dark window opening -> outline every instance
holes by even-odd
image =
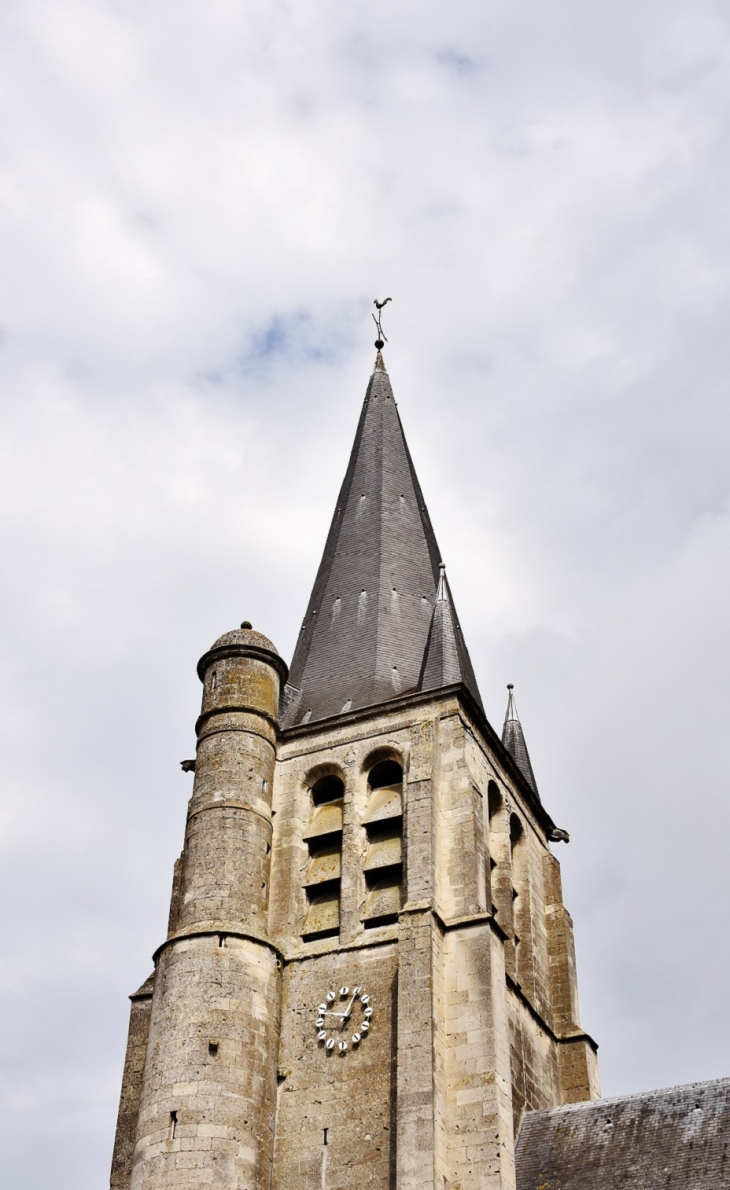
[[[368,778],[369,787],[371,791],[390,786],[402,784],[403,778],[402,766],[398,762],[391,760],[385,760],[376,764],[370,771]]]
[[[315,806],[334,801],[343,797],[344,793],[344,785],[342,781],[339,777],[333,775],[329,775],[321,778],[312,786],[311,791],[312,799]]]
[[[392,914],[386,914],[368,919],[364,921],[364,929],[373,929],[398,924],[398,915],[394,913]]]
[[[488,812],[490,822],[501,809],[503,804],[502,798],[495,782],[490,781],[488,785]]]
[[[510,820],[510,842],[513,850],[522,838],[524,833],[521,821],[516,814],[512,814]]]
[[[210,1056],[214,1057],[218,1055],[219,1049],[219,1044],[213,1041],[209,1041],[208,1046],[208,1051]]]
[[[340,902],[340,879],[325,882],[306,888],[308,909],[302,934],[304,941],[312,941],[339,935]]]
[[[178,1115],[177,1111],[170,1111],[170,1120],[168,1138],[170,1140],[174,1140],[176,1136],[177,1125],[178,1121]]]
[[[375,925],[385,924],[385,918],[389,924],[397,923],[399,912],[402,906],[402,864],[394,864],[388,867],[381,867],[365,872],[367,892],[363,917],[364,928],[371,928]]]
[[[329,1129],[324,1127],[323,1132],[323,1145],[328,1145],[328,1133]]]
[[[402,837],[402,818],[394,816],[371,823],[366,823],[366,833],[369,844],[379,849],[387,846],[389,839],[395,848],[400,853],[400,841]]]

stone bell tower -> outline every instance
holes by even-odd
[[[378,351],[344,481],[289,672],[269,640],[246,625],[221,637],[198,665],[203,691],[195,769],[183,850],[175,868],[168,937],[156,951],[154,973],[134,996],[111,1178],[111,1190],[163,1190],[213,1186],[234,1190],[329,1190],[366,1186],[379,1190],[514,1190],[515,1138],[523,1112],[597,1097],[596,1045],[580,1027],[571,919],[562,903],[559,868],[549,843],[566,839],[541,802],[511,691],[501,738],[487,721],[434,534],[401,426],[382,356]]]

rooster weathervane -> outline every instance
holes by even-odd
[[[375,323],[377,331],[377,338],[374,344],[379,351],[383,348],[384,343],[388,341],[382,330],[381,321],[382,315],[382,311],[386,304],[392,300],[390,296],[382,301],[375,299],[374,304],[377,310],[377,314],[371,314]]]

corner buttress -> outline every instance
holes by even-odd
[[[572,919],[563,903],[559,861],[549,852],[543,859],[544,866],[550,988],[553,1024],[558,1043],[558,1061],[562,1104],[579,1102],[600,1098],[600,1091],[596,1042],[580,1027],[577,987],[577,973]]]
[[[153,972],[139,989],[129,997],[131,1004],[127,1046],[118,1114],[110,1180],[110,1190],[129,1190],[133,1155],[134,1151],[151,1012],[155,973]]]

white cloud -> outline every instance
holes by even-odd
[[[543,797],[574,839],[563,855],[567,896],[577,925],[584,1023],[600,1040],[605,1090],[626,1090],[729,1072],[730,1048],[717,1026],[727,974],[722,842],[726,825],[728,499],[728,14],[716,0],[681,3],[436,4],[230,3],[23,0],[0,14],[0,74],[6,117],[0,130],[0,393],[0,526],[6,579],[2,596],[3,804],[0,814],[0,877],[5,895],[1,1180],[14,1187],[95,1188],[107,1176],[126,1025],[125,993],[142,981],[162,930],[188,786],[176,763],[190,752],[198,695],[194,663],[217,635],[247,615],[290,655],[347,457],[371,361],[370,300],[387,292],[388,366],[491,716],[500,723],[505,683],[513,679]]]

